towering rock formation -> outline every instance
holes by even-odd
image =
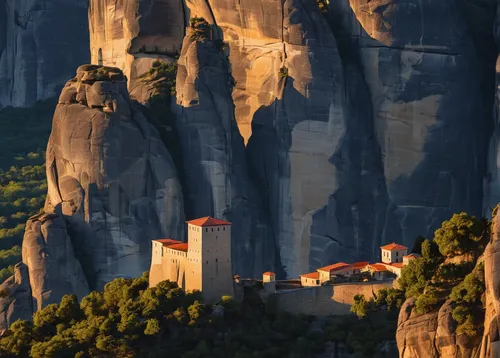
[[[76,78],[68,82],[62,93],[54,116],[53,127],[47,150],[47,167],[48,193],[45,211],[51,212],[59,206],[68,223],[68,231],[76,248],[76,254],[84,269],[91,288],[101,287],[118,275],[135,277],[148,270],[150,262],[151,240],[164,236],[183,237],[183,200],[176,170],[167,151],[158,134],[142,114],[139,106],[130,101],[124,77],[119,69],[86,65],[78,69]]]
[[[86,16],[87,0],[0,0],[0,108],[4,106],[28,106],[39,100],[58,95],[65,82],[72,77],[75,67],[88,62],[89,30]]]

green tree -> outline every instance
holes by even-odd
[[[354,296],[354,304],[351,306],[350,311],[355,314],[361,319],[367,316],[371,308],[371,302],[366,300],[364,296],[365,295],[363,295],[358,294]]]
[[[450,220],[443,222],[441,229],[436,230],[434,239],[437,244],[442,255],[448,257],[452,257],[475,251],[484,251],[484,247],[487,242],[488,236],[488,226],[486,222],[464,213],[454,214]]]

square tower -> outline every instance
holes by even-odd
[[[388,264],[399,263],[403,263],[403,257],[407,255],[408,248],[402,245],[394,243],[392,243],[381,247],[382,262]]]
[[[205,217],[199,219],[188,221],[188,245],[186,283],[186,291],[198,290],[202,291],[205,302],[212,303],[219,301],[223,295],[233,296],[233,280],[231,256],[231,223],[229,222],[209,217]]]

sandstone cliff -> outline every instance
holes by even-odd
[[[39,100],[58,95],[65,82],[73,76],[73,72],[76,67],[89,61],[88,49],[89,39],[88,25],[86,16],[87,0],[0,0],[0,106],[28,106]]]

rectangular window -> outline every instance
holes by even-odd
[[[397,258],[399,253],[397,252],[396,252],[396,256]]]

